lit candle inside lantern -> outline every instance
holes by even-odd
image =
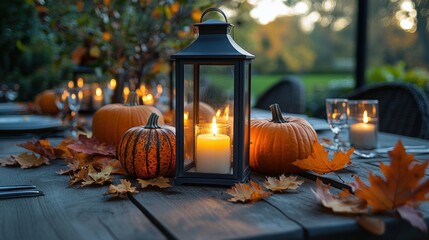
[[[125,86],[123,89],[123,97],[125,101],[128,99],[128,94],[129,96],[130,91],[129,87]]]
[[[101,89],[102,88],[97,87],[95,93],[95,95],[93,95],[93,101],[92,103],[93,109],[97,109],[101,107],[103,103],[103,93]]]
[[[365,109],[363,116],[363,122],[359,123],[355,123],[350,125],[350,142],[355,148],[360,149],[372,149],[376,148],[377,144],[376,137],[376,125],[368,122],[371,120],[368,116],[368,114],[366,110]]]
[[[73,81],[69,81],[67,85],[69,89],[70,87],[70,89],[73,88],[74,88],[74,82]]]
[[[80,79],[79,77],[77,81],[77,85],[80,89],[81,88],[84,86],[84,79],[80,77]]]
[[[109,89],[114,90],[115,89],[117,84],[116,79],[111,79],[109,82],[108,87]]]
[[[196,166],[196,172],[213,173],[217,173],[226,174],[230,173],[231,161],[231,152],[230,137],[226,135],[218,133],[218,128],[216,123],[216,119],[214,116],[213,121],[211,128],[211,133],[205,134],[201,134],[197,136]]]
[[[148,95],[144,95],[142,98],[144,105],[153,105],[155,101],[155,100],[152,94],[146,94]]]

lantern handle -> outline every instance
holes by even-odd
[[[226,22],[228,23],[228,22],[227,18],[225,14],[221,9],[217,8],[207,8],[209,9],[205,10],[201,16],[200,21],[201,24],[203,19],[203,18],[205,15],[206,14],[209,12],[218,12],[223,15],[223,18],[224,16]]]

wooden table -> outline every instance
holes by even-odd
[[[306,181],[298,190],[287,193],[275,194],[268,198],[251,204],[228,203],[227,187],[199,186],[177,186],[164,190],[151,189],[143,191],[126,200],[113,200],[103,195],[107,190],[107,186],[99,187],[68,187],[69,177],[55,174],[57,170],[65,168],[65,163],[58,159],[50,165],[31,169],[21,169],[17,167],[0,167],[0,185],[15,184],[33,184],[45,192],[45,196],[0,200],[0,240],[17,239],[38,239],[42,240],[57,239],[188,239],[371,239],[422,239],[428,237],[405,221],[387,214],[382,216],[387,226],[386,234],[379,236],[372,235],[358,226],[353,215],[336,214],[323,207],[309,189],[315,189],[315,174],[304,174],[300,177]],[[323,179],[331,183],[336,188],[344,187],[346,183],[352,181],[354,175],[358,175],[366,181],[369,170],[378,173],[378,161],[389,161],[385,157],[375,159],[353,159],[351,166],[341,172],[323,175]],[[429,141],[388,134],[380,134],[380,142],[382,146],[393,146],[400,137],[405,145],[425,145],[429,147]],[[0,157],[23,152],[15,145],[29,139],[0,139]],[[423,212],[427,223],[429,222],[429,204],[423,204],[420,208]],[[332,137],[330,131],[319,133],[319,137]],[[418,155],[416,159],[423,160],[429,159],[429,155]],[[257,181],[263,180],[263,176],[253,174],[252,178]],[[61,139],[50,139],[57,142]],[[120,181],[117,177],[115,185]]]

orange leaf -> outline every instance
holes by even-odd
[[[50,160],[56,159],[61,157],[64,153],[64,151],[58,148],[53,147],[50,143],[49,140],[44,139],[40,139],[38,140],[34,140],[28,141],[22,144],[17,144],[17,146],[19,146],[29,150],[35,153],[37,153],[44,157],[45,157]]]
[[[49,165],[49,160],[45,157],[42,156],[38,157],[33,153],[31,154],[24,152],[15,157],[16,160],[22,168],[31,168],[40,166],[44,164]]]
[[[114,146],[99,142],[97,139],[93,138],[88,138],[87,136],[83,135],[79,135],[79,139],[80,143],[76,143],[68,145],[66,146],[70,149],[79,153],[82,153],[90,155],[100,155],[116,157],[116,151]]]
[[[315,195],[322,203],[326,208],[330,208],[333,212],[348,213],[364,213],[369,212],[364,201],[351,194],[350,194],[348,190],[344,190],[339,194],[337,196],[333,195],[330,191],[330,185],[325,185],[320,179],[316,179],[316,192],[312,188],[311,190]]]
[[[237,182],[234,186],[227,190],[227,193],[233,197],[227,200],[233,202],[239,202],[239,201],[244,203],[249,202],[254,202],[262,199],[267,197],[271,195],[271,193],[264,190],[262,188],[260,185],[250,180],[250,184],[238,183]]]
[[[138,193],[138,190],[137,192],[136,187],[132,187],[130,182],[124,179],[120,179],[121,183],[122,184],[114,185],[110,185],[108,190],[105,194],[105,195],[110,194],[114,197],[126,198],[127,197],[127,193]]]
[[[137,179],[140,184],[142,188],[145,188],[149,186],[155,186],[161,188],[167,188],[171,187],[170,183],[168,178],[161,177],[157,177],[157,178],[145,180],[139,179]]]
[[[297,176],[292,176],[286,177],[283,173],[278,179],[273,177],[266,177],[265,187],[270,190],[274,192],[281,192],[285,190],[294,190],[298,188],[304,181],[302,180],[297,180]]]
[[[323,174],[336,171],[344,168],[348,164],[350,163],[350,155],[354,152],[354,148],[349,149],[346,153],[341,151],[334,153],[334,158],[330,161],[328,157],[328,152],[324,148],[319,142],[315,141],[313,147],[313,151],[308,158],[302,160],[298,160],[292,163],[293,164],[305,170],[310,170],[315,172],[319,174]]]
[[[400,140],[389,154],[391,161],[390,167],[380,162],[380,169],[384,176],[384,177],[373,175],[371,171],[369,174],[369,186],[362,182],[359,177],[355,177],[357,188],[355,192],[357,196],[367,201],[368,205],[372,206],[374,212],[379,212],[393,210],[404,205],[408,205],[413,206],[417,205],[420,201],[424,201],[428,200],[427,194],[429,193],[429,179],[420,184],[420,182],[425,175],[425,170],[429,163],[428,160],[420,164],[416,162],[412,154],[407,154]]]

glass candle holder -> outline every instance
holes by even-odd
[[[196,147],[195,151],[196,159],[196,172],[211,173],[230,174],[231,170],[232,152],[232,140],[230,134],[230,125],[226,124],[217,124],[215,121],[210,124],[198,124],[196,127],[196,134],[195,139]]]
[[[378,144],[377,137],[378,139],[378,100],[349,100],[348,105],[348,110],[350,144],[356,149],[369,150],[377,148]]]

